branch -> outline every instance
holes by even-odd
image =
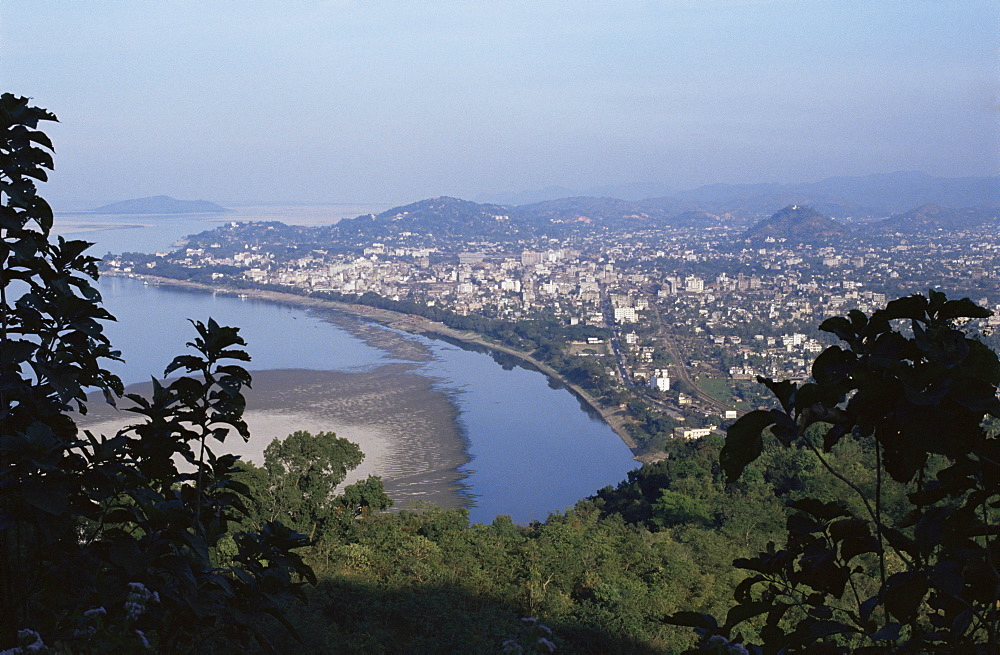
[[[865,506],[872,520],[876,524],[880,547],[880,557],[884,552],[884,545],[882,541],[882,532],[884,527],[879,520],[878,516],[868,500],[864,492],[855,484],[833,468],[808,436],[803,433],[802,439],[810,449],[819,459],[822,464],[832,475],[852,489],[859,497]],[[914,566],[913,562],[894,546],[891,543],[890,546],[902,560],[906,562],[909,567]]]

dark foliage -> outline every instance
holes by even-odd
[[[772,545],[758,557],[738,559],[733,565],[753,573],[735,590],[737,603],[721,625],[708,615],[674,614],[672,622],[697,627],[706,646],[744,638],[734,630],[739,625],[758,634],[758,652],[895,651],[996,652],[1000,645],[1000,589],[997,509],[1000,505],[1000,442],[984,428],[986,416],[1000,417],[1000,363],[995,353],[959,328],[968,320],[988,317],[990,313],[966,299],[949,300],[939,291],[897,299],[869,317],[858,311],[825,321],[820,328],[838,336],[847,346],[831,346],[815,359],[811,381],[800,385],[760,378],[780,402],[780,409],[753,411],[730,427],[719,461],[732,483],[761,455],[767,433],[785,446],[808,448],[862,505],[860,512],[844,502],[804,497],[792,503],[784,549]],[[849,436],[870,445],[877,457],[874,488],[866,490],[829,462],[828,453]],[[883,493],[891,482],[908,486],[906,513],[885,512]]]
[[[177,357],[165,370],[188,373],[164,385],[155,381],[152,399],[129,395],[141,420],[110,437],[79,431],[70,412],[86,413],[87,389],[101,389],[110,402],[122,394],[122,384],[102,363],[118,356],[103,333],[102,321],[112,320],[89,281],[97,278],[96,259],[84,254],[90,243],[50,239],[53,211],[37,194],[33,180],[44,180],[52,167],[51,142],[37,127],[54,116],[11,94],[0,95],[0,392],[0,616],[0,648],[14,647],[28,633],[71,652],[126,652],[151,647],[171,652],[197,649],[214,642],[242,646],[257,638],[268,644],[259,627],[264,614],[283,620],[280,608],[297,585],[292,576],[311,579],[311,571],[294,551],[306,539],[277,523],[265,524],[259,531],[230,534],[230,522],[243,516],[244,488],[234,480],[236,456],[214,456],[210,443],[233,434],[247,439],[242,390],[251,377],[237,362],[249,360],[237,329],[195,321],[194,353]],[[234,545],[228,565],[213,563],[215,547],[226,537]]]

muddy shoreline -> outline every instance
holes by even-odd
[[[348,372],[293,369],[254,371],[252,388],[246,390],[247,408],[245,415],[252,436],[249,443],[231,434],[224,443],[212,443],[216,453],[231,452],[259,465],[263,463],[263,453],[268,444],[297,430],[332,431],[358,444],[366,456],[360,467],[349,474],[346,484],[371,475],[381,475],[388,495],[395,501],[395,507],[413,507],[428,501],[443,507],[468,507],[474,498],[462,482],[469,459],[464,436],[458,427],[456,407],[444,392],[433,389],[431,380],[412,372],[414,364],[388,364],[366,372]],[[109,434],[138,418],[134,413],[119,411],[94,397],[87,416],[77,418],[81,428]],[[149,396],[150,382],[130,386],[127,391]]]

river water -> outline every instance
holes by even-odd
[[[396,332],[392,339],[412,339],[429,355],[414,371],[431,379],[435,388],[449,395],[458,410],[458,425],[466,441],[469,458],[462,482],[470,495],[470,515],[473,521],[490,522],[497,514],[510,514],[517,523],[545,519],[550,512],[560,511],[605,485],[618,483],[636,465],[629,450],[606,424],[590,415],[573,395],[539,372],[500,363],[487,353],[466,350],[445,341]],[[250,370],[302,368],[337,371],[364,371],[401,360],[375,343],[308,310],[260,301],[166,287],[147,286],[131,279],[105,278],[98,283],[107,307],[119,320],[105,328],[114,345],[121,350],[127,364],[110,367],[127,383],[147,381],[151,374],[159,375],[168,361],[194,333],[186,318],[205,320],[210,316],[220,323],[239,326],[254,358]],[[164,250],[184,235],[214,227],[203,217],[173,217],[157,221],[148,217],[101,217],[82,222],[77,215],[57,217],[56,226],[67,237],[97,241],[93,253]],[[268,215],[266,219],[294,223],[299,207]],[[256,217],[249,212],[229,216],[228,220],[250,220]],[[115,222],[148,227],[114,227]]]

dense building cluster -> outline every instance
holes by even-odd
[[[473,238],[406,232],[351,243],[323,242],[303,229],[264,223],[235,223],[194,237],[174,252],[116,257],[105,263],[112,272],[186,278],[220,286],[255,286],[356,295],[371,293],[392,300],[415,301],[462,315],[477,315],[514,322],[538,318],[611,328],[613,339],[565,345],[572,355],[596,358],[622,387],[650,387],[656,399],[682,416],[696,413],[706,420],[753,405],[754,395],[745,393],[756,376],[805,378],[809,363],[833,339],[816,329],[824,318],[857,309],[870,313],[892,298],[938,287],[953,297],[967,296],[997,312],[987,328],[1000,324],[1000,240],[991,226],[949,233],[856,237],[811,244],[771,237],[757,241],[743,240],[744,228],[736,226],[582,234],[563,237]],[[701,390],[720,401],[713,405]],[[671,386],[670,379],[689,382]]]

